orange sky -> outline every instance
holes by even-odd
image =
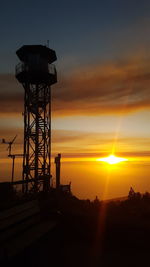
[[[81,198],[93,198],[97,195],[101,198],[110,198],[127,195],[131,185],[136,190],[143,191],[150,190],[149,174],[150,172],[150,125],[149,121],[150,113],[150,93],[149,89],[150,85],[149,62],[146,58],[145,54],[136,52],[134,56],[127,57],[126,60],[119,61],[105,62],[105,64],[94,64],[89,67],[83,66],[65,75],[60,75],[59,80],[57,85],[52,87],[52,154],[53,158],[57,153],[62,153],[62,182],[66,183],[71,181],[73,193]],[[23,88],[17,82],[12,74],[0,74],[0,86],[4,89],[0,93],[0,138],[4,138],[9,141],[17,134],[18,134],[13,150],[14,153],[22,153],[23,131],[23,119],[22,115],[23,107]],[[0,145],[0,180],[9,180],[11,175],[11,159],[7,159],[6,145]],[[113,152],[117,155],[133,160],[110,167],[106,164],[100,162],[96,162],[96,158],[105,157]],[[15,175],[17,180],[21,178],[21,160],[16,160],[16,170]],[[52,168],[53,178],[55,178],[53,159],[52,157]],[[105,187],[108,183],[107,191]]]

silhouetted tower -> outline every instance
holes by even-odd
[[[56,189],[59,190],[60,186],[60,166],[61,154],[57,154],[59,155],[55,157],[56,171]]]
[[[23,45],[16,53],[21,61],[16,67],[16,77],[20,83],[22,83],[24,90],[24,145],[23,168],[23,181],[25,182],[25,186],[23,183],[23,192],[28,192],[31,190],[36,192],[40,190],[48,191],[50,188],[50,182],[51,174],[50,170],[51,154],[51,90],[50,86],[57,82],[57,73],[55,67],[52,63],[57,59],[55,51],[45,46],[39,45]],[[30,185],[27,184],[31,181]]]

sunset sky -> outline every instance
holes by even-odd
[[[40,44],[45,45],[49,39],[49,46],[56,51],[57,55],[56,65],[58,73],[58,83],[52,87],[52,154],[62,153],[62,183],[72,182],[72,190],[75,195],[81,198],[88,198],[93,199],[96,195],[100,198],[113,198],[127,195],[131,185],[137,191],[150,191],[150,1],[125,0],[108,0],[102,1],[98,0],[54,1],[21,1],[15,0],[1,2],[0,15],[0,31],[1,35],[0,52],[0,137],[10,141],[17,133],[18,135],[12,152],[22,153],[23,129],[23,88],[15,78],[15,66],[18,62],[15,51],[25,44]],[[11,174],[11,159],[7,158],[6,145],[0,145],[0,181],[10,180]],[[128,161],[112,165],[95,160],[107,156],[113,152],[116,156],[128,158]],[[15,164],[16,169],[15,174],[16,179],[21,179],[21,160],[17,159]],[[54,169],[54,164],[52,164],[53,177],[55,178]]]

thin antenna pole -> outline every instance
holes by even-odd
[[[12,166],[12,184],[14,181],[14,174],[15,160],[15,155],[13,155],[12,158],[13,159]]]

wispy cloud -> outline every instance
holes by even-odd
[[[108,63],[104,65],[93,65],[89,67],[85,66],[58,80],[58,84],[52,87],[52,100],[53,98],[52,108],[54,116],[87,115],[110,114],[126,113],[133,112],[140,109],[150,109],[150,67],[149,60],[144,57],[146,56],[135,56],[125,61]],[[12,74],[1,75],[0,76],[0,113],[23,112],[23,89]]]
[[[23,110],[23,91],[24,91],[20,84],[18,83],[13,74],[0,74],[0,115],[7,113],[15,113],[22,112]]]
[[[150,108],[150,66],[149,62],[145,59],[139,58],[135,58],[126,62],[123,62],[107,64],[103,66],[95,65],[83,68],[73,73],[67,78],[62,81],[62,85],[54,91],[53,100],[53,109],[55,114],[60,115],[67,115],[74,114],[81,115],[79,114],[92,115],[114,113],[121,113],[131,112],[135,111],[139,109]]]
[[[103,133],[94,133],[75,131],[54,130],[52,133],[52,149],[53,153],[61,152],[64,156],[73,157],[94,157],[92,156],[98,157],[106,155],[112,153],[112,148],[114,148],[114,153],[115,153],[121,156],[137,157],[141,157],[150,156],[150,138],[148,137],[143,138],[143,136],[125,136],[122,132],[116,141],[115,136],[116,136],[115,132],[107,133],[109,132]]]
[[[131,156],[140,157],[150,156],[150,149],[149,151],[150,143],[150,138],[148,137],[143,138],[143,136],[131,136],[133,137],[125,136],[122,132],[116,141],[115,139],[115,132],[91,133],[89,132],[65,130],[52,130],[52,148],[53,156],[59,152],[63,154],[63,157],[98,157],[110,154],[115,140],[115,153],[121,156]],[[18,134],[16,141],[12,148],[13,153],[22,153],[23,147],[23,133],[22,129],[4,128],[0,130],[0,139],[5,138],[7,141],[11,141],[16,134]],[[7,145],[1,143],[0,148],[0,158],[8,156],[6,151]]]

